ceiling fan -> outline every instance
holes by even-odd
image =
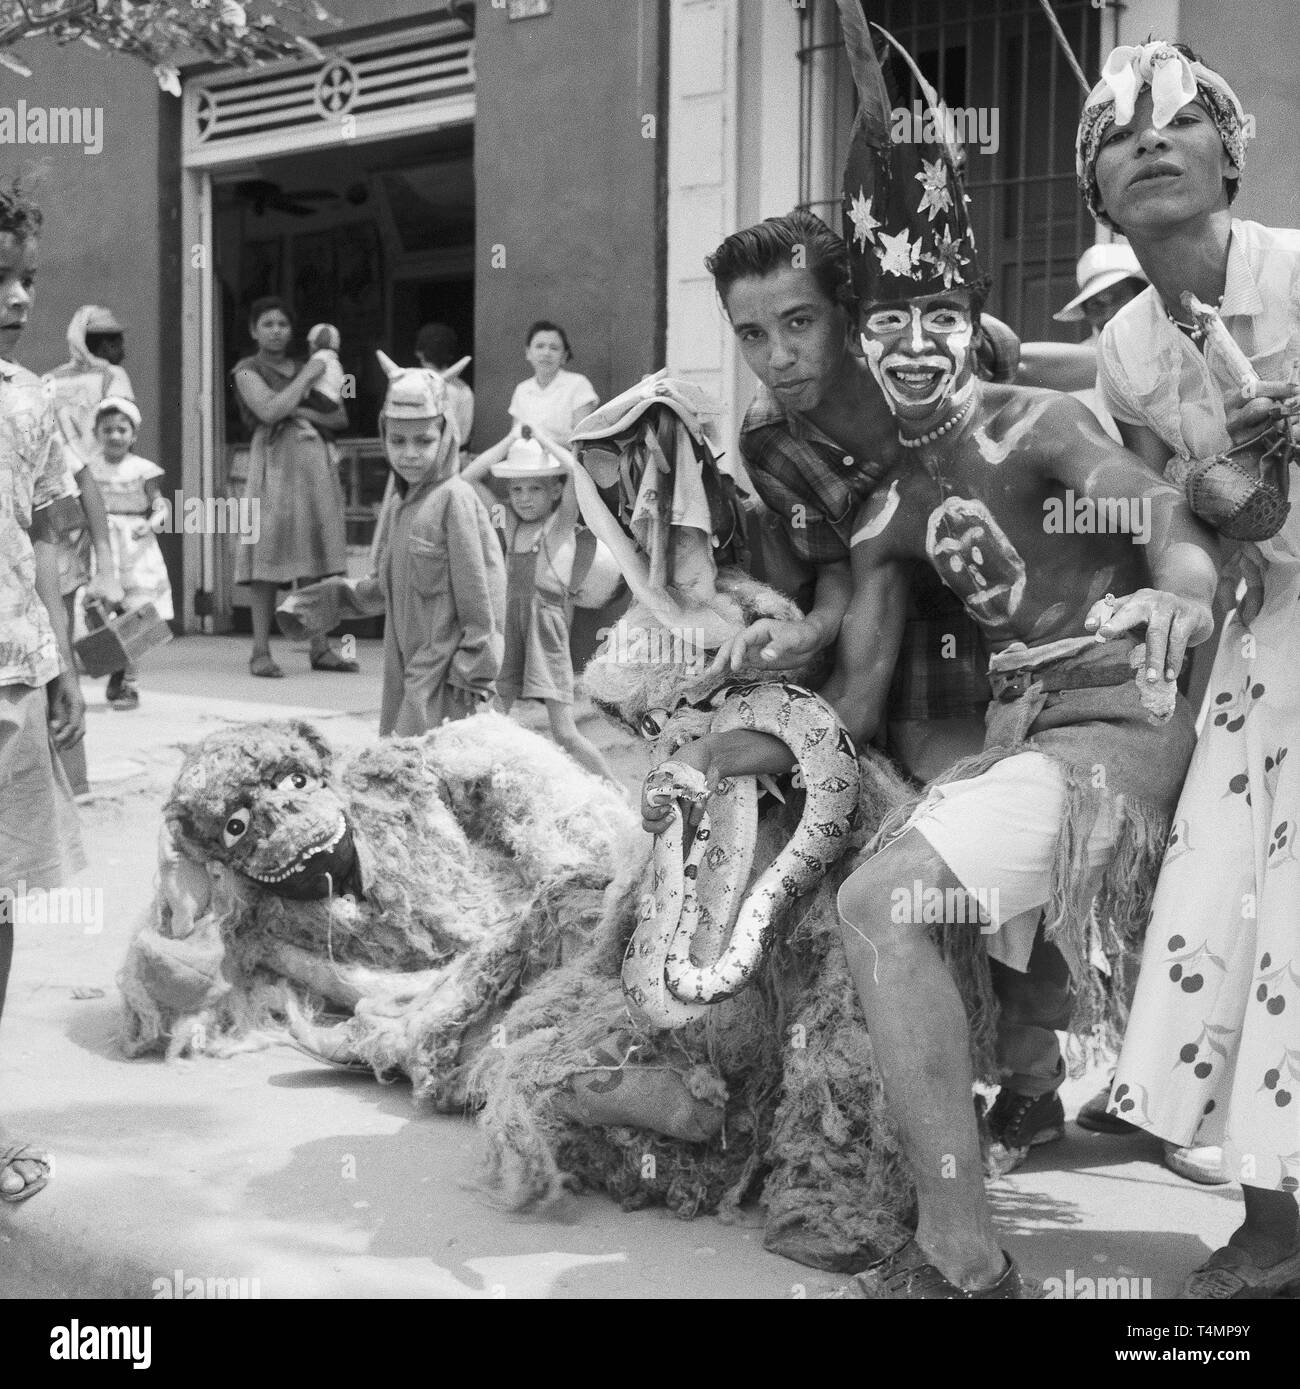
[[[263,179],[246,179],[230,185],[234,197],[249,204],[254,214],[260,216],[271,210],[295,216],[310,216],[318,210],[316,204],[338,200],[341,195],[333,190],[321,189],[286,191],[277,183]]]

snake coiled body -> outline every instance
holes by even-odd
[[[860,773],[854,746],[827,702],[798,686],[764,683],[735,687],[728,692],[711,727],[714,732],[744,729],[769,734],[787,744],[797,761],[796,783],[807,793],[802,815],[794,834],[741,900],[752,866],[757,826],[757,781],[751,776],[720,783],[687,854],[683,854],[684,830],[680,811],[654,845],[652,890],[642,903],[637,927],[625,956],[621,979],[631,1011],[652,1026],[671,1029],[706,1015],[709,1007],[741,991],[757,972],[782,912],[815,887],[846,849],[859,811]]]

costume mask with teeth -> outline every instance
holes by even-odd
[[[298,900],[316,900],[348,890],[358,892],[361,886],[353,835],[341,798],[330,784],[330,752],[308,724],[293,722],[267,726],[273,733],[251,746],[242,729],[232,729],[225,738],[213,734],[187,758],[164,812],[169,823],[202,854],[218,860],[277,896]]]

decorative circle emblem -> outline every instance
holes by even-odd
[[[318,74],[313,91],[313,100],[319,114],[326,119],[336,119],[346,114],[354,102],[359,89],[359,76],[355,67],[346,59],[336,58],[329,61]]]
[[[206,89],[199,89],[195,109],[195,122],[197,139],[201,142],[207,139],[214,129],[217,118],[217,107],[211,95]]]

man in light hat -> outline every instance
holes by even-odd
[[[1056,322],[1070,323],[1088,320],[1093,340],[1099,337],[1102,329],[1119,310],[1145,288],[1148,282],[1129,244],[1123,240],[1096,244],[1088,248],[1079,259],[1077,270],[1078,294],[1052,316]]]
[[[858,0],[839,0],[859,102],[845,176],[846,223],[863,351],[895,416],[905,457],[878,485],[859,512],[852,539],[853,596],[843,624],[837,675],[824,690],[854,741],[871,739],[879,727],[901,638],[912,566],[930,564],[980,625],[992,651],[986,749],[938,778],[914,815],[890,831],[839,892],[844,940],[892,1113],[918,1189],[916,1236],[859,1275],[856,1290],[873,1299],[1003,1299],[1026,1295],[1016,1264],[1000,1249],[988,1204],[972,1091],[972,1049],[987,1068],[992,1037],[972,1034],[961,990],[983,1018],[993,1006],[982,957],[1024,974],[1049,949],[1077,986],[1076,1027],[1106,1018],[1111,991],[1090,966],[1092,901],[1106,931],[1135,932],[1194,738],[1192,715],[1173,684],[1186,648],[1209,637],[1216,574],[1210,541],[1179,494],[1108,439],[1081,403],[1061,394],[983,383],[974,376],[969,351],[985,289],[951,152],[944,146],[893,143],[888,92]],[[790,753],[775,741],[753,733],[678,752],[710,778],[789,770]],[[1091,513],[1147,517],[1142,536],[1111,526],[1075,527],[1076,498]],[[1014,1097],[1001,1123],[1013,1129],[1037,1096]],[[950,973],[930,926],[939,926],[957,977]],[[939,921],[913,907],[938,898]],[[1069,496],[1071,524],[1053,523]],[[933,109],[938,99],[916,73]]]
[[[1084,252],[1077,265],[1077,281],[1080,292],[1053,316],[1056,321],[1070,323],[1087,320],[1092,330],[1088,341],[1081,344],[1041,341],[1023,343],[1015,384],[1065,391],[1084,402],[1115,441],[1121,441],[1120,433],[1098,394],[1096,346],[1101,330],[1112,317],[1146,287],[1147,282],[1130,248],[1122,240],[1093,245]]]
[[[1091,409],[1111,437],[1120,442],[1120,431],[1102,402],[1096,387],[1096,344],[1105,325],[1147,286],[1147,281],[1131,248],[1123,240],[1092,245],[1080,257],[1077,268],[1078,294],[1053,316],[1055,321],[1066,323],[1088,321],[1091,337],[1071,354],[1067,371],[1070,376],[1085,364],[1091,379],[1083,386],[1076,386],[1072,379],[1057,381],[1052,379],[1051,357],[1036,374],[1032,369],[1038,357],[1055,349],[1055,344],[1031,344],[1025,356],[1027,367],[1019,383],[1068,390]],[[1056,350],[1064,357],[1064,348]]]

